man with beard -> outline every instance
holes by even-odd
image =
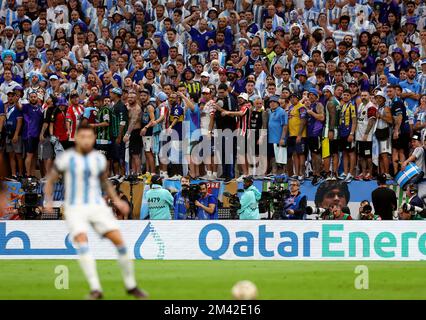
[[[184,109],[182,104],[178,100],[178,96],[176,92],[171,92],[169,96],[169,108],[170,106],[169,119],[170,125],[167,130],[170,135],[171,133],[171,144],[172,148],[171,152],[172,164],[171,163],[172,169],[172,179],[179,179],[181,175],[182,177],[183,171],[181,158],[182,154],[182,134],[184,115]]]
[[[415,80],[417,72],[415,66],[409,66],[407,69],[407,80],[401,82],[400,85],[403,90],[401,97],[406,105],[407,106],[410,120],[414,120],[413,118],[419,102],[421,90],[421,85]]]
[[[128,108],[129,124],[127,130],[124,136],[123,141],[125,143],[129,142],[129,151],[131,158],[131,172],[137,174],[141,173],[141,162],[142,140],[140,135],[141,127],[141,117],[142,111],[141,106],[137,103],[135,90],[128,93],[127,110]],[[140,98],[142,103],[148,99],[148,92],[141,92]]]
[[[38,102],[38,94],[34,91],[29,94],[29,103],[21,106],[21,110],[23,115],[24,120],[22,138],[25,151],[26,154],[25,161],[26,176],[34,176],[36,162],[34,156],[36,154],[38,146],[40,133],[43,117],[42,109]]]

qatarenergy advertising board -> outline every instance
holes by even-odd
[[[130,253],[136,259],[199,260],[371,260],[426,260],[426,223],[419,221],[348,221],[344,222],[334,221],[260,221],[120,221],[120,226]],[[8,221],[0,223],[0,259],[77,259],[75,247],[70,238],[65,221]],[[89,244],[92,252],[97,259],[115,259],[117,255],[116,250],[108,240],[102,239],[94,233],[89,232]]]

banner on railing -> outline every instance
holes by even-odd
[[[134,221],[119,221],[120,226],[130,253],[136,259],[199,260],[354,260],[426,260],[426,222],[394,221],[268,221],[259,221]],[[0,223],[0,259],[77,259],[76,252],[64,221],[8,221]],[[94,256],[99,259],[115,259],[118,255],[110,242],[90,232],[89,237],[89,245]]]

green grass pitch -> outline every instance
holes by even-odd
[[[426,279],[425,274],[426,262],[379,262],[357,261],[346,262],[302,261],[139,261],[135,262],[138,282],[142,288],[149,292],[151,299],[231,299],[231,287],[239,280],[251,280],[257,285],[259,292],[259,299],[426,299]],[[2,260],[0,264],[0,299],[83,299],[88,292],[88,287],[76,260]],[[119,269],[116,261],[97,260],[97,264],[106,299],[130,299],[124,292]],[[55,267],[59,265],[66,265],[69,270],[69,290],[55,289]],[[358,265],[368,266],[369,276],[369,290],[356,290],[354,282],[357,275],[354,268]]]

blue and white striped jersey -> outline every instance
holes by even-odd
[[[74,149],[68,149],[55,159],[55,166],[58,171],[62,173],[64,177],[65,195],[65,206],[75,206],[99,204],[103,204],[104,200],[102,197],[101,176],[105,170],[107,162],[105,156],[99,152],[95,150],[92,151],[86,155],[79,153]]]

